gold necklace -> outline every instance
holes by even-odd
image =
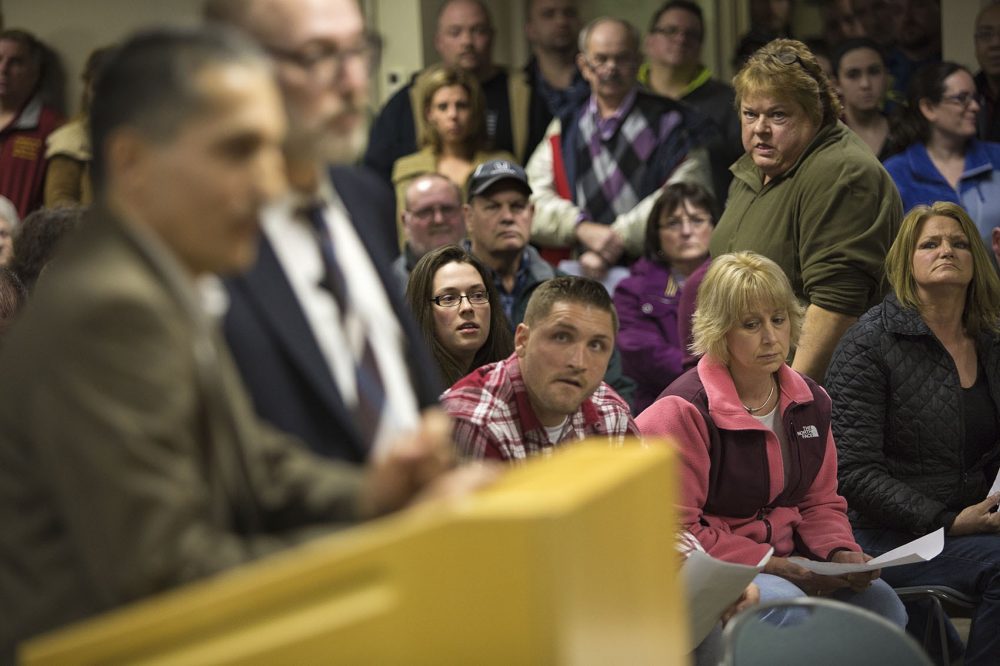
[[[775,387],[776,382],[772,381],[771,389],[764,403],[762,403],[759,407],[753,408],[746,404],[741,401],[742,406],[746,409],[748,413],[752,415],[761,410],[768,404],[772,397],[774,393]]]

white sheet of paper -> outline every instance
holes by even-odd
[[[691,637],[691,650],[698,646],[719,620],[722,612],[738,599],[746,587],[763,568],[771,555],[773,548],[756,567],[752,566],[729,563],[718,560],[701,551],[692,551],[682,566],[681,575],[685,591],[689,614]]]
[[[877,557],[864,564],[851,564],[814,561],[801,558],[791,558],[794,562],[815,573],[823,575],[842,575],[850,573],[869,571],[907,564],[927,561],[937,556],[943,548],[944,534],[944,528],[938,530],[900,546]]]
[[[986,497],[988,497],[1000,491],[1000,471],[999,471],[989,491],[987,492]]]

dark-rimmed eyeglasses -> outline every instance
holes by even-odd
[[[953,95],[943,95],[942,100],[958,105],[964,110],[968,108],[974,101],[981,106],[982,104],[982,97],[976,92],[965,92]]]
[[[374,33],[365,33],[361,43],[351,48],[342,49],[330,44],[315,43],[296,51],[272,45],[263,44],[263,49],[276,60],[296,67],[315,80],[325,82],[332,81],[341,75],[348,63],[355,62],[363,65],[369,73],[377,67],[381,56],[382,42],[380,36]]]
[[[466,294],[467,293],[456,294],[445,294],[434,297],[429,300],[439,307],[448,308],[458,307],[462,299],[466,299],[472,306],[489,304],[489,295],[487,291],[483,290],[479,290]]]
[[[452,219],[461,212],[460,207],[451,205],[435,205],[415,210],[405,212],[421,222],[427,222],[432,220],[439,214],[441,218],[448,219]]]
[[[623,69],[630,69],[636,66],[638,62],[638,58],[634,55],[630,54],[622,54],[611,56],[599,54],[591,58],[585,55],[582,57],[586,64],[591,70],[598,71],[604,70],[612,66],[617,66]]]

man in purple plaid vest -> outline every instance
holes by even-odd
[[[641,254],[647,217],[664,184],[680,181],[695,181],[711,190],[711,177],[707,150],[703,146],[713,127],[681,103],[642,91],[638,83],[639,35],[635,27],[619,19],[603,17],[591,22],[580,34],[578,64],[591,89],[591,95],[551,124],[527,166],[535,210],[531,240],[545,247],[576,247],[584,273],[599,278],[626,253],[635,257]]]

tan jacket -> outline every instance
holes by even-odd
[[[91,214],[38,283],[31,305],[4,341],[0,361],[0,525],[0,661],[5,661],[13,643],[39,632],[229,568],[302,540],[303,528],[354,519],[361,472],[314,457],[295,441],[264,427],[256,420],[225,347],[200,309],[191,281],[159,242],[120,223],[98,210]]]

